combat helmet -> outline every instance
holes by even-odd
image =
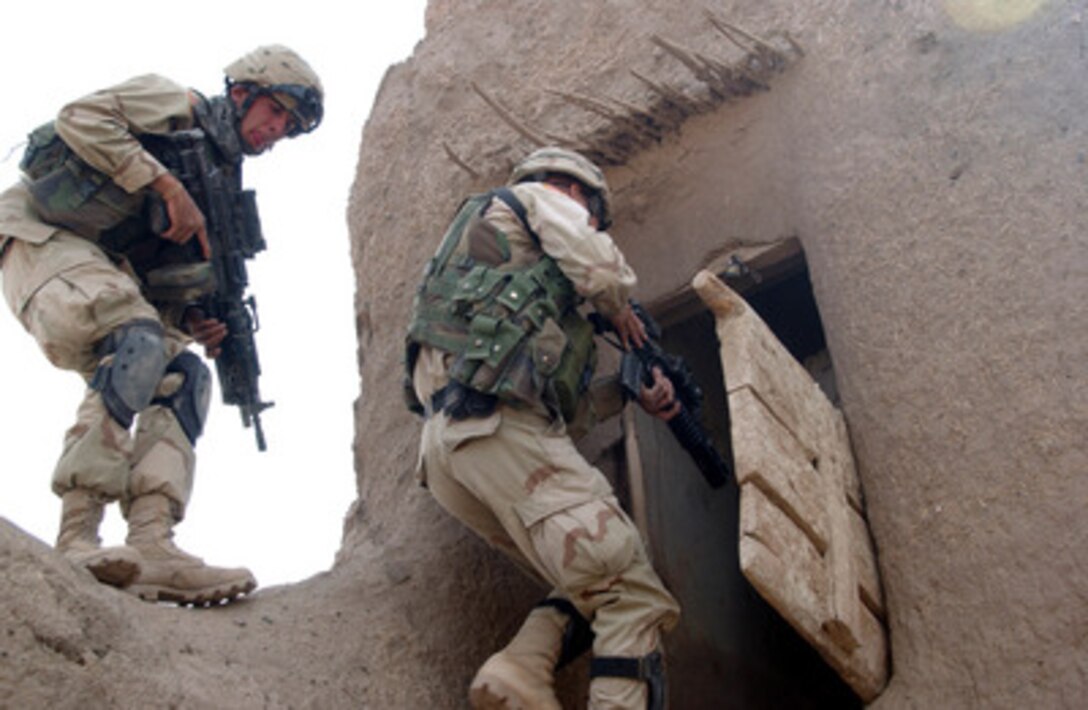
[[[508,180],[510,184],[529,181],[541,181],[548,173],[559,173],[575,178],[590,189],[590,212],[598,217],[598,228],[604,230],[611,225],[611,194],[603,173],[593,162],[577,152],[559,147],[552,146],[538,149],[529,154],[514,167]]]
[[[294,122],[288,133],[289,137],[311,132],[320,124],[323,114],[324,91],[320,79],[307,62],[291,49],[282,45],[264,45],[244,55],[224,69],[228,91],[235,84],[251,86],[257,89],[246,101],[242,108],[243,115],[252,101],[262,93],[271,95],[293,115]]]

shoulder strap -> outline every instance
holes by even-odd
[[[458,209],[455,217],[448,227],[434,256],[429,263],[426,272],[427,276],[443,271],[460,241],[466,224],[475,211],[485,209],[491,198],[488,194],[477,194],[463,200]]]
[[[504,202],[515,214],[536,245],[540,247],[540,238],[532,228],[528,222],[526,209],[523,204],[509,188],[505,187],[500,187],[492,190],[491,194]]]

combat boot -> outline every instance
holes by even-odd
[[[554,675],[570,620],[569,616],[554,606],[540,605],[531,611],[514,637],[507,646],[487,659],[476,675],[470,687],[470,705],[476,710],[562,710],[554,691]]]
[[[73,488],[62,495],[62,516],[55,548],[73,563],[88,570],[99,581],[105,584],[123,588],[131,584],[140,572],[140,555],[129,546],[102,547],[98,531],[103,518],[105,502],[101,497],[86,489]]]
[[[176,522],[172,501],[163,494],[153,493],[133,498],[128,511],[129,530],[126,542],[139,553],[141,560],[141,573],[127,590],[147,601],[167,601],[186,605],[205,606],[230,601],[241,595],[250,593],[258,584],[249,570],[244,568],[223,568],[206,565],[202,559],[184,552],[173,543],[173,527]]]

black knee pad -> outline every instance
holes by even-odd
[[[166,368],[166,373],[179,373],[183,375],[184,381],[178,390],[170,396],[154,398],[153,403],[169,408],[175,416],[191,444],[195,444],[196,440],[202,434],[210,404],[211,386],[211,375],[210,370],[197,355],[189,351],[184,351],[172,360]]]
[[[662,654],[657,650],[643,657],[596,657],[591,660],[590,677],[617,677],[643,681],[648,685],[647,702],[647,710],[661,710],[665,709],[666,695],[665,670]]]
[[[135,414],[149,405],[167,367],[163,327],[158,322],[150,320],[136,320],[123,325],[108,336],[96,348],[100,357],[113,356],[108,363],[100,364],[91,381],[91,388],[101,393],[106,409],[114,419],[127,429],[131,426]]]

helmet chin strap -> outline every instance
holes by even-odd
[[[236,130],[240,129],[241,121],[255,101],[259,93],[254,85],[233,83],[229,78],[226,81],[225,95],[232,110]],[[231,93],[232,88],[236,86],[245,89],[246,93],[240,105],[234,100],[234,98]]]

